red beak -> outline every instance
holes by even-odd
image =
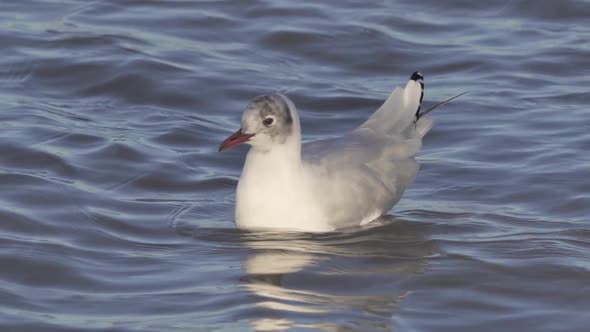
[[[242,143],[249,141],[249,139],[255,135],[254,133],[250,134],[244,134],[242,133],[242,129],[240,129],[230,136],[225,140],[223,141],[219,147],[219,152],[226,150]]]

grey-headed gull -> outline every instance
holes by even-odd
[[[263,229],[323,232],[366,224],[389,211],[400,199],[404,191],[414,181],[419,168],[415,157],[421,146],[422,139],[432,126],[432,120],[423,116],[435,107],[421,112],[420,108],[424,91],[424,82],[422,74],[415,71],[404,88],[396,88],[378,110],[359,127],[341,137],[314,141],[302,144],[299,115],[292,101],[283,94],[262,95],[253,99],[245,109],[241,122],[241,128],[222,143],[218,150],[225,150],[242,143],[251,145],[238,184],[236,194],[235,219],[237,227],[244,229]],[[446,103],[456,96],[436,106]]]

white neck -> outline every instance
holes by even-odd
[[[248,152],[240,180],[240,186],[251,179],[257,182],[257,187],[273,184],[287,184],[284,182],[291,182],[293,177],[300,175],[302,167],[301,158],[301,143],[297,136],[295,139],[289,139],[283,144],[278,144],[269,150],[262,150],[254,147]]]

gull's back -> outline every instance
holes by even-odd
[[[380,108],[362,125],[350,133],[342,137],[305,143],[302,147],[304,165],[317,181],[314,185],[314,195],[323,201],[324,212],[330,224],[335,228],[363,225],[386,213],[398,202],[406,188],[413,182],[418,171],[418,165],[414,158],[421,147],[422,138],[433,125],[429,118],[419,118],[418,113],[423,94],[423,79],[419,73],[415,73],[404,88],[396,88]]]

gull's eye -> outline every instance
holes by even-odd
[[[274,119],[270,117],[263,119],[263,124],[267,127],[273,124],[274,120]]]

